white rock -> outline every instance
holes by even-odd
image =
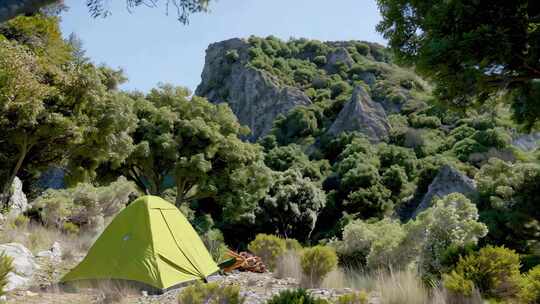
[[[12,272],[10,272],[7,276],[7,280],[8,282],[5,288],[5,291],[9,291],[26,286],[27,286],[30,281],[30,278],[24,277],[16,274]]]
[[[61,260],[62,254],[62,250],[59,242],[55,241],[52,246],[50,250],[41,251],[36,254],[36,257],[44,258],[48,258],[56,260]]]
[[[0,254],[5,254],[13,259],[13,265],[14,271],[8,274],[8,281],[7,290],[10,290],[21,287],[27,284],[36,270],[40,268],[36,263],[33,255],[27,248],[20,244],[16,243],[8,243],[0,245]]]
[[[0,296],[0,303],[7,302],[7,298],[4,294],[3,296]]]
[[[29,207],[27,198],[23,191],[23,187],[22,182],[18,177],[15,177],[12,184],[12,194],[9,200],[8,204],[9,216],[16,216],[26,211]]]

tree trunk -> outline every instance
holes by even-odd
[[[1,202],[1,206],[6,209],[9,199],[11,190],[11,186],[20,169],[21,168],[25,158],[28,153],[28,149],[29,147],[27,137],[25,137],[25,140],[21,149],[19,157],[8,179],[3,186],[1,196],[2,197]]]
[[[30,14],[38,12],[42,8],[48,5],[60,1],[58,0],[0,0],[0,23],[7,21],[19,15],[26,14]]]

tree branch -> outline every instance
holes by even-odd
[[[19,15],[35,13],[45,6],[52,4],[56,2],[61,2],[58,0],[2,0],[0,6],[0,23],[7,21]]]

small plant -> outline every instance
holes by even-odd
[[[281,292],[270,299],[266,304],[328,304],[329,302],[325,300],[321,299],[316,299],[304,289],[296,289],[294,290],[286,290]]]
[[[216,229],[211,229],[204,233],[201,237],[202,240],[212,257],[215,262],[220,263],[223,259],[227,251],[227,247],[224,242],[224,237],[220,230]]]
[[[317,246],[303,250],[304,251],[301,258],[301,266],[304,277],[304,284],[310,287],[319,287],[327,274],[336,268],[338,260],[337,256],[333,248],[325,246]]]
[[[540,303],[540,265],[538,265],[525,274],[523,276],[521,289],[519,293],[519,298],[522,303],[529,303],[531,304]]]
[[[75,224],[71,222],[64,222],[62,225],[62,231],[67,234],[70,235],[78,235],[80,230],[78,226]]]
[[[287,250],[290,251],[301,251],[303,248],[299,241],[295,240],[297,239],[288,238],[286,239],[285,240],[285,245]]]
[[[357,293],[353,293],[345,294],[341,296],[337,299],[336,304],[368,304],[368,295],[365,291],[361,291]]]
[[[277,258],[286,252],[286,245],[285,240],[273,235],[262,234],[258,234],[255,239],[248,246],[249,251],[258,256],[261,257],[262,261],[272,270],[275,269]]]
[[[242,304],[245,300],[240,294],[240,288],[237,286],[222,286],[217,283],[204,284],[199,282],[194,285],[187,287],[179,294],[178,301],[179,304],[199,304],[203,303],[208,304]]]
[[[519,259],[519,255],[512,250],[502,247],[487,246],[483,248],[478,252],[467,256],[459,261],[455,269],[449,274],[443,275],[444,286],[451,292],[468,296],[472,294],[475,285],[482,294],[488,297],[498,299],[509,299],[515,297],[519,291],[520,275],[519,268],[520,264]]]
[[[13,223],[14,226],[20,228],[25,228],[28,226],[30,219],[27,217],[21,214],[14,218]]]
[[[0,296],[1,296],[5,294],[5,290],[4,290],[8,283],[8,279],[7,277],[9,273],[13,271],[13,263],[12,265],[13,260],[12,258],[8,256],[1,252],[0,257]]]

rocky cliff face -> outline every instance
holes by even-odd
[[[196,94],[207,98],[214,103],[227,102],[238,118],[240,123],[247,126],[251,129],[251,134],[247,139],[253,141],[264,135],[268,134],[276,117],[280,114],[284,114],[296,106],[311,104],[311,100],[300,90],[294,87],[281,85],[275,77],[266,72],[259,70],[247,65],[249,57],[248,52],[249,46],[247,42],[241,39],[232,39],[210,45],[206,52],[206,58],[202,76],[202,81],[196,90]]]
[[[329,129],[327,133],[331,135],[337,135],[343,132],[352,131],[356,131],[364,134],[373,142],[378,142],[386,139],[390,130],[390,126],[387,120],[385,111],[380,104],[374,102],[364,88],[359,86],[354,89],[351,100],[346,103],[336,119]]]
[[[434,197],[438,197],[440,198],[451,193],[460,193],[470,198],[475,198],[478,193],[474,181],[469,178],[464,174],[450,166],[446,165],[441,168],[435,178],[429,186],[428,191],[424,196],[414,212],[412,217],[414,217],[424,210],[432,206]]]

